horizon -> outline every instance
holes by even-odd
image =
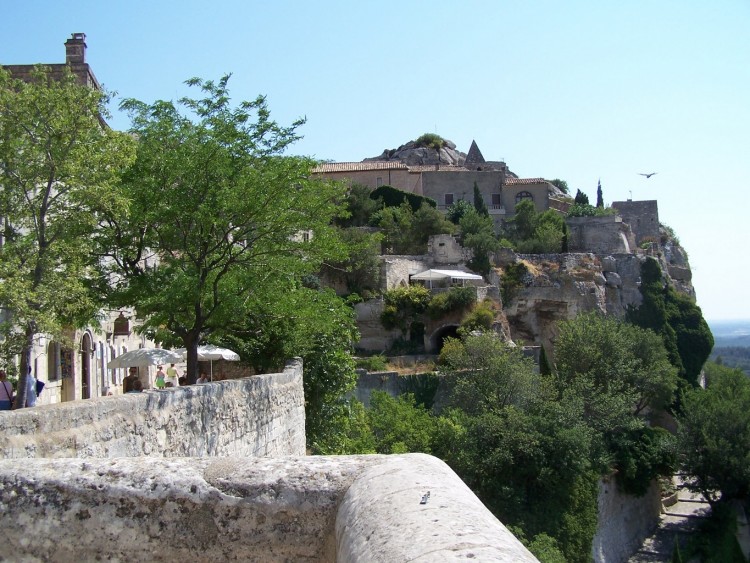
[[[188,0],[176,7],[139,1],[106,4],[76,0],[63,4],[46,0],[7,5],[0,27],[4,36],[0,64],[64,63],[64,42],[73,33],[86,33],[88,63],[104,87],[143,101],[180,98],[189,91],[182,82],[193,76],[216,80],[231,71],[230,92],[235,102],[266,94],[272,118],[284,126],[305,115],[308,119],[292,152],[341,162],[367,159],[430,132],[439,134],[465,153],[474,139],[487,160],[503,160],[519,177],[561,178],[593,199],[600,179],[605,202],[658,199],[661,222],[673,228],[688,254],[698,303],[706,319],[741,320],[750,318],[743,280],[750,278],[750,266],[740,255],[747,232],[744,161],[750,150],[750,38],[745,30],[750,22],[750,3],[729,0],[715,5],[669,0],[655,4],[642,0],[619,5],[586,3],[578,0],[562,5],[548,0],[532,3],[471,0],[458,7],[443,0],[427,5],[406,1],[393,10],[387,5],[326,0],[313,4],[285,0],[272,4],[229,0],[210,5]],[[112,128],[128,129],[128,118],[113,106]]]

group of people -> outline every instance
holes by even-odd
[[[0,410],[12,410],[15,398],[13,384],[7,379],[7,375],[5,370],[0,369]],[[33,375],[30,368],[26,380],[26,407],[32,407],[36,405],[36,401],[44,386],[44,382],[39,382]]]
[[[162,365],[158,365],[155,380],[155,387],[158,389],[163,389],[166,387],[177,387],[185,384],[185,379],[179,376],[179,374],[173,362],[165,372]]]
[[[181,376],[177,370],[175,364],[171,364],[165,371],[162,365],[158,365],[154,385],[154,389],[161,390],[166,388],[183,386],[187,384],[187,380],[185,376]],[[139,379],[137,367],[130,367],[128,375],[123,379],[123,393],[135,393],[143,391],[143,382]],[[210,381],[205,372],[201,372],[200,377],[196,383],[207,383]]]

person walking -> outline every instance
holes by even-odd
[[[155,380],[155,387],[159,390],[165,389],[165,381],[166,375],[161,365],[158,365]]]
[[[172,387],[179,387],[179,374],[173,362],[167,370],[166,369],[167,382],[172,383]]]
[[[11,410],[13,401],[13,386],[11,382],[7,380],[7,376],[5,370],[0,370],[0,410]]]

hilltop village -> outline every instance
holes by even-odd
[[[676,440],[676,428],[702,429],[671,407],[677,400],[699,401],[704,363],[714,342],[697,306],[686,254],[670,229],[660,224],[656,200],[604,202],[600,186],[595,206],[558,179],[520,178],[502,161],[486,160],[475,141],[464,154],[449,140],[430,133],[360,162],[322,163],[285,153],[296,132],[269,120],[264,98],[232,107],[228,79],[190,81],[200,96],[174,102],[124,102],[134,120],[129,133],[112,131],[102,118],[104,100],[86,58],[86,34],[76,32],[65,42],[65,65],[6,65],[0,73],[2,165],[2,350],[19,383],[14,412],[0,412],[0,505],[7,516],[0,527],[0,558],[15,554],[40,560],[355,561],[450,560],[624,562],[659,523],[662,494],[678,466],[677,456],[704,450]],[[168,352],[185,379],[165,388],[161,361],[125,362],[151,352]],[[717,488],[731,500],[734,470],[723,487],[693,470],[689,487],[712,502]],[[198,349],[220,344],[238,351],[217,361],[198,355]],[[409,377],[385,370],[400,362],[409,364]],[[26,383],[45,382],[40,394]]]
[[[422,255],[381,254],[378,293],[413,284],[429,284],[432,291],[446,291],[449,287],[468,286],[476,288],[478,303],[487,298],[497,303],[494,327],[506,340],[522,342],[538,349],[543,346],[550,350],[556,322],[573,318],[580,313],[595,310],[622,318],[628,309],[640,306],[640,263],[648,256],[658,259],[670,283],[687,295],[694,296],[687,256],[669,230],[660,227],[657,200],[612,202],[609,214],[565,218],[569,232],[565,253],[521,254],[504,248],[491,253],[491,268],[480,279],[467,265],[472,261],[472,251],[462,246],[458,236],[446,234],[431,236]],[[318,175],[375,190],[387,186],[428,198],[444,213],[462,200],[473,207],[480,198],[497,232],[513,221],[518,203],[532,202],[537,215],[552,209],[563,218],[574,202],[571,194],[563,193],[556,185],[542,178],[520,178],[509,170],[505,162],[485,160],[476,142],[472,142],[467,153],[459,152],[451,141],[440,139],[441,146],[437,148],[411,141],[396,149],[386,150],[379,156],[358,162],[325,163],[312,170]],[[380,321],[385,305],[382,297],[355,305],[361,336],[356,348],[366,353],[386,352],[405,335],[397,329],[386,331]],[[454,312],[441,319],[429,319],[423,335],[422,352],[438,353],[445,337],[455,336],[462,317]],[[519,264],[523,264],[524,272],[513,291],[502,292],[504,278]],[[347,294],[346,285],[335,278],[326,280],[342,294]]]

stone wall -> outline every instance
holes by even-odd
[[[67,459],[0,460],[0,506],[14,518],[4,518],[0,531],[0,555],[24,560],[70,562],[102,560],[119,561],[265,561],[350,562],[391,561],[444,561],[462,559],[520,563],[537,561],[442,461],[422,453],[399,456],[360,456],[260,458],[198,458]]]
[[[589,252],[601,254],[611,253],[624,254],[632,252],[635,248],[635,239],[629,226],[619,217],[612,215],[599,217],[573,217],[565,219],[570,231],[569,242],[569,252]]]
[[[659,227],[658,204],[657,200],[649,200],[637,201],[627,200],[629,201],[612,202],[612,206],[622,218],[625,223],[629,224],[635,236],[637,244],[640,244],[644,239],[659,240]]]
[[[280,373],[142,393],[41,406],[17,411],[0,411],[0,458],[49,458],[58,457],[81,458],[110,458],[144,456],[166,457],[187,456],[263,456],[303,455],[305,451],[305,419],[301,361],[294,360]]]
[[[598,501],[598,527],[593,541],[592,556],[595,563],[623,563],[640,548],[645,538],[651,534],[658,524],[661,510],[661,502],[658,484],[654,481],[645,495],[640,497],[625,494],[618,489],[614,476],[600,480],[599,484]]]

